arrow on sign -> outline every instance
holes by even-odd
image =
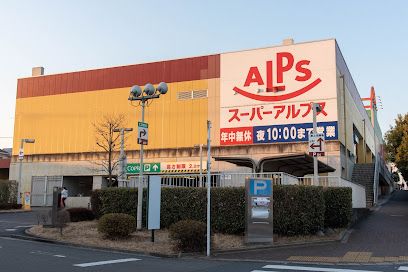
[[[144,129],[142,129],[139,134],[139,138],[141,138],[141,137],[146,135],[146,130]]]
[[[318,147],[320,151],[322,148],[322,144],[323,140],[322,138],[318,138],[317,141],[318,142],[319,142],[318,146],[316,143],[316,146],[313,142],[312,145],[309,146],[313,149],[315,149],[315,147]]]
[[[157,171],[158,169],[158,165],[156,164],[154,164],[152,168],[153,168],[154,171]]]

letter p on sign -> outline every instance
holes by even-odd
[[[269,180],[263,180],[255,179],[251,179],[250,182],[250,194],[256,196],[267,196],[271,195],[271,189],[272,191],[271,185],[271,181]]]

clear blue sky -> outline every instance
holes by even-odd
[[[384,133],[389,128],[397,114],[407,112],[408,95],[405,81],[408,77],[408,1],[357,1],[353,0],[331,1],[293,1],[287,0],[277,1],[220,1],[123,1],[81,0],[59,1],[13,1],[1,0],[0,8],[0,148],[11,147],[12,141],[11,137],[13,133],[17,78],[31,76],[31,67],[44,65],[46,74],[56,73],[153,61],[275,45],[281,43],[282,39],[291,37],[300,42],[330,38],[336,38],[361,95],[368,97],[370,86],[374,85],[385,109],[379,111],[379,120]]]

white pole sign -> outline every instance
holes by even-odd
[[[147,145],[148,143],[148,124],[143,122],[138,122],[138,144]]]
[[[324,134],[320,133],[315,133],[317,134],[310,133],[309,140],[309,155],[312,156],[316,157],[319,156],[325,156],[325,139]]]
[[[160,216],[161,194],[161,177],[159,176],[150,176],[149,181],[148,204],[148,228],[149,230],[160,229]]]

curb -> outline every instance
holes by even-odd
[[[307,246],[322,245],[339,242],[343,241],[344,237],[345,237],[349,230],[350,229],[344,229],[339,235],[337,239],[335,239],[320,241],[300,242],[290,243],[271,245],[260,246],[242,249],[242,248],[238,249],[222,250],[213,250],[213,254],[211,255],[216,256],[217,254],[230,253],[236,253],[252,251],[267,249],[282,248],[287,248],[298,247]]]
[[[32,212],[31,208],[30,210],[18,209],[12,209],[10,210],[0,210],[0,214],[5,213],[21,213],[28,212]]]
[[[171,254],[157,253],[140,251],[128,250],[113,248],[102,247],[87,245],[78,244],[62,241],[53,240],[40,237],[34,235],[28,232],[28,229],[25,230],[25,235],[12,234],[7,237],[9,237],[17,239],[24,240],[39,242],[73,247],[89,249],[106,251],[113,252],[125,253],[130,254],[142,255],[154,257],[169,258],[178,258],[183,257],[183,255],[177,254]]]
[[[399,265],[399,266],[408,264],[408,262],[400,262],[394,263],[394,262],[372,263],[354,263],[350,262],[350,263],[343,262],[333,263],[335,262],[328,263],[330,262],[309,262],[291,261],[285,260],[253,259],[238,259],[218,258],[214,258],[211,260],[218,261],[239,262],[243,262],[264,263],[269,263],[290,264],[312,265],[322,265],[331,266],[335,265],[342,266],[374,266],[395,265]],[[204,259],[204,257],[201,258]]]

